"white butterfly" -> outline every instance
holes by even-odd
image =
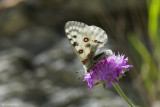
[[[68,39],[72,46],[75,52],[83,64],[85,68],[87,71],[88,72],[94,65],[95,64],[101,59],[113,53],[112,52],[110,49],[108,49],[106,50],[101,52],[99,49],[101,47],[106,43],[108,39],[107,38],[107,33],[106,35],[105,31],[98,27],[91,25],[93,26],[89,26],[81,22],[73,21],[68,21],[65,26],[65,32],[68,38]]]

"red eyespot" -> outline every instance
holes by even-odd
[[[101,43],[102,45],[102,42],[95,40],[93,41],[96,43]]]
[[[87,60],[88,59],[85,59],[81,62],[84,64],[86,64]]]
[[[80,55],[81,54],[83,53],[83,52],[82,48],[81,50],[78,51]]]
[[[84,42],[88,42],[89,40],[89,39],[85,37],[84,40]]]

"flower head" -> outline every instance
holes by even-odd
[[[94,88],[92,87],[97,83],[102,82],[104,82],[102,83],[107,82],[107,86],[109,87],[111,86],[111,82],[115,83],[116,82],[117,84],[118,80],[120,74],[124,74],[125,73],[124,70],[129,70],[129,67],[132,67],[132,65],[127,65],[126,63],[128,62],[128,58],[124,58],[125,55],[120,55],[118,52],[118,55],[113,54],[103,59],[102,59],[94,65],[94,67],[88,72],[84,74],[85,76],[83,81],[89,82],[88,83],[88,89]]]

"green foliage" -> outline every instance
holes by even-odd
[[[141,63],[141,71],[139,72],[140,76],[142,79],[146,89],[148,93],[152,100],[159,100],[158,97],[159,96],[155,93],[159,93],[160,87],[158,84],[160,84],[160,54],[159,56],[160,50],[160,0],[151,0],[146,2],[148,2],[148,11],[149,15],[148,24],[148,31],[150,40],[152,47],[153,52],[151,53],[146,47],[141,40],[138,39],[135,35],[136,34],[129,34],[128,37],[129,40],[132,45],[135,49],[136,51],[141,57],[142,62]]]

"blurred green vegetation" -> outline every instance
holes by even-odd
[[[148,49],[144,43],[134,34],[128,34],[128,38],[133,47],[135,48],[136,52],[133,53],[138,53],[140,56],[142,61],[140,63],[139,62],[141,71],[136,71],[139,72],[139,76],[142,83],[144,83],[144,88],[146,89],[147,95],[150,100],[150,103],[155,102],[160,100],[160,0],[148,0],[148,27],[149,39],[151,43],[151,50],[148,50]],[[135,60],[139,58],[138,57],[134,56]]]

